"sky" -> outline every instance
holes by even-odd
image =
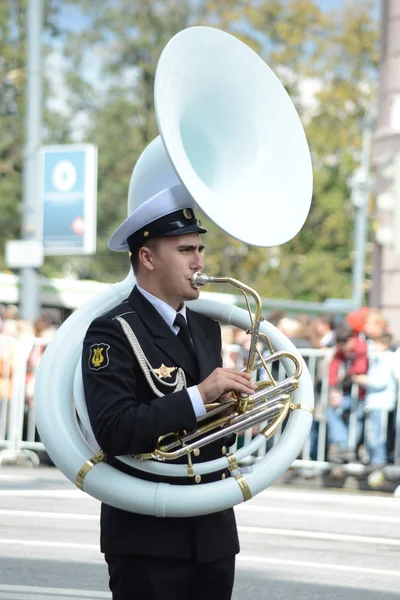
[[[89,21],[84,15],[78,6],[70,6],[67,1],[61,6],[60,21],[61,25],[73,31],[78,31],[87,25]],[[363,3],[365,0],[318,0],[317,3],[324,11],[336,10],[341,8],[347,4]],[[378,17],[380,1],[378,0],[374,0],[374,14]]]
[[[52,41],[53,52],[47,57],[46,70],[51,73],[52,98],[48,102],[49,106],[65,115],[69,114],[68,91],[64,79],[65,60],[63,56],[62,47],[63,42],[60,38]],[[59,18],[59,22],[63,30],[78,31],[87,27],[90,21],[76,5],[72,7],[67,1],[62,5]],[[105,81],[99,76],[100,66],[100,57],[93,53],[87,62],[84,73],[87,79],[96,87],[100,95],[105,88]],[[315,104],[315,93],[320,89],[321,83],[312,79],[301,82],[300,91],[302,104],[312,110]],[[74,141],[81,142],[87,122],[86,115],[74,115],[73,120]],[[364,2],[364,0],[319,0],[318,4],[324,11],[337,10],[349,3]],[[374,0],[374,11],[379,17],[379,0]]]

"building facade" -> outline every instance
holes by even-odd
[[[400,342],[400,0],[381,0],[381,25],[382,29],[381,46],[381,59],[379,77],[378,115],[375,127],[372,152],[375,177],[374,190],[376,201],[376,211],[374,217],[374,244],[372,266],[372,281],[370,302],[372,306],[381,308],[392,326],[395,339]]]

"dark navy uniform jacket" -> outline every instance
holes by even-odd
[[[98,443],[113,466],[142,479],[187,485],[198,485],[230,476],[227,471],[203,475],[200,483],[196,483],[193,477],[171,478],[156,476],[131,468],[115,458],[119,455],[146,453],[154,449],[159,435],[196,429],[197,421],[187,389],[172,393],[157,383],[158,388],[166,394],[162,397],[156,397],[139,366],[129,342],[116,317],[121,316],[130,325],[152,367],[180,367],[184,370],[188,387],[198,384],[221,365],[221,339],[219,323],[187,309],[187,321],[196,352],[197,363],[157,311],[135,287],[127,300],[92,322],[86,334],[82,356],[83,380],[87,407],[92,428]],[[101,550],[106,553],[172,557],[207,562],[227,558],[239,552],[239,545],[235,517],[232,509],[197,517],[163,518],[131,513],[102,503],[101,518]],[[193,463],[220,458],[235,438],[229,436],[202,447],[197,457],[192,454]],[[175,462],[187,463],[185,458]]]

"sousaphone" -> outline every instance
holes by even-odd
[[[312,192],[312,170],[309,150],[301,122],[292,102],[279,80],[260,57],[235,37],[214,28],[194,27],[183,31],[172,38],[163,51],[157,67],[155,83],[155,107],[160,134],[144,151],[134,169],[129,189],[128,214],[160,190],[175,183],[182,183],[200,208],[224,231],[247,244],[268,247],[280,245],[292,238],[302,227],[309,211]],[[127,277],[81,307],[60,327],[42,359],[36,380],[35,397],[37,427],[48,454],[65,475],[87,493],[119,509],[163,517],[200,515],[225,509],[248,499],[263,490],[285,471],[300,453],[310,431],[313,408],[313,384],[301,355],[284,335],[261,317],[261,305],[257,292],[228,277],[216,278],[196,273],[192,285],[202,285],[209,282],[229,281],[256,300],[255,314],[224,303],[200,299],[190,304],[190,308],[219,321],[252,331],[250,366],[257,364],[258,341],[263,341],[283,364],[288,377],[284,384],[270,380],[266,391],[253,398],[237,399],[236,421],[227,421],[226,426],[235,431],[243,430],[245,418],[253,411],[251,425],[266,420],[265,428],[250,443],[233,454],[212,461],[193,464],[191,476],[229,468],[233,476],[224,480],[195,486],[181,486],[150,482],[123,473],[106,463],[91,431],[84,398],[80,363],[83,338],[91,321],[127,298],[135,281],[130,272]],[[188,475],[188,468],[165,457],[165,444],[146,457],[117,457],[141,470],[171,477]],[[286,423],[278,442],[244,474],[239,463],[257,450],[286,418]],[[267,369],[272,359],[263,364]]]

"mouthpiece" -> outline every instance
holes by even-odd
[[[191,284],[193,288],[197,289],[213,281],[213,278],[205,274],[200,272],[197,272],[192,275],[191,280]]]

